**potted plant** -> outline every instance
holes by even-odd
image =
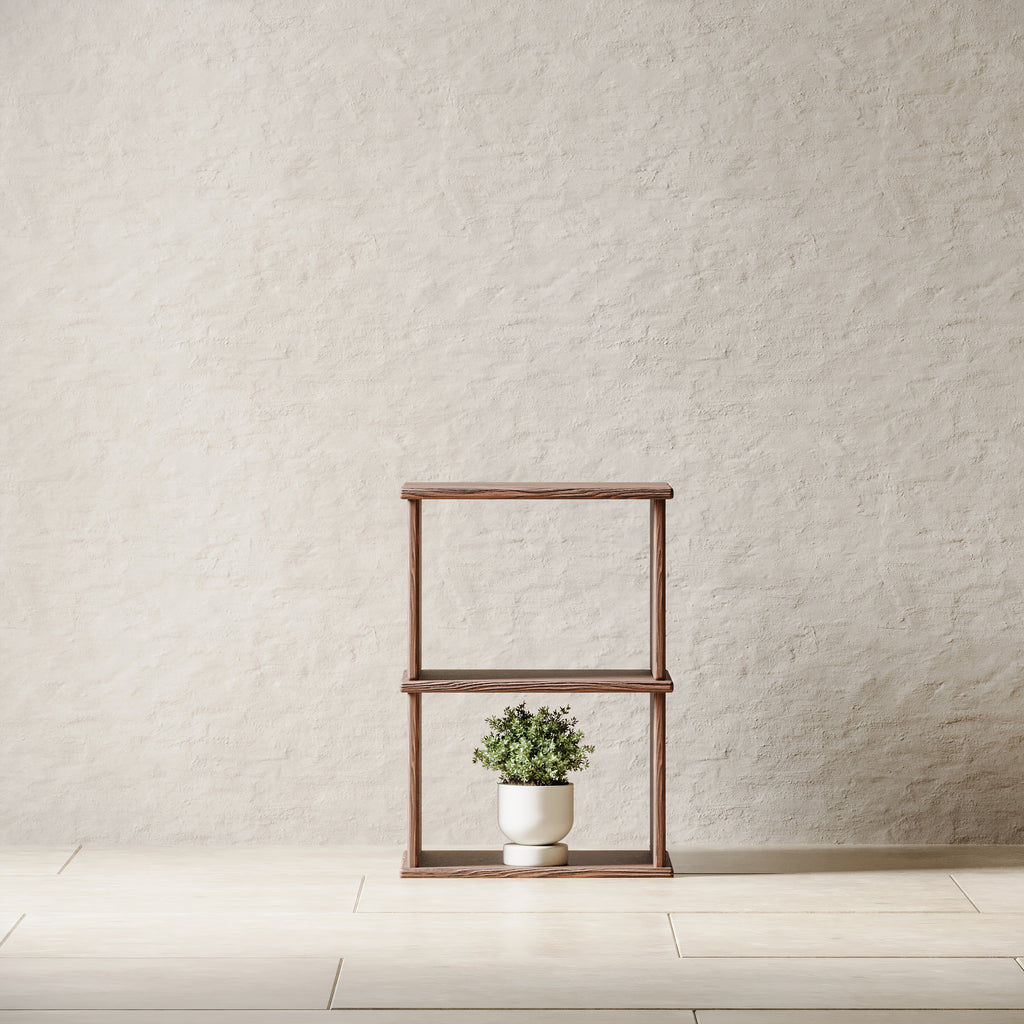
[[[504,846],[504,864],[525,866],[567,864],[568,849],[561,841],[573,826],[573,786],[565,777],[570,772],[589,767],[588,756],[595,748],[585,745],[575,717],[569,718],[569,706],[554,710],[544,706],[535,712],[528,712],[525,701],[516,707],[507,707],[501,716],[490,717],[486,721],[491,731],[474,752],[473,761],[499,773],[498,796],[498,825],[511,842]]]

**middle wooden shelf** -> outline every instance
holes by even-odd
[[[672,678],[655,679],[651,670],[456,670],[422,670],[416,680],[410,680],[407,671],[403,674],[401,690],[406,693],[484,692],[602,692],[667,693],[673,690]]]

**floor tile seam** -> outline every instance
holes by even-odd
[[[946,916],[954,918],[1001,917],[1024,917],[1024,909],[1017,911],[977,911],[965,909],[942,911],[894,910],[860,910],[854,911],[832,910],[793,910],[697,911],[677,910],[665,911],[671,915],[682,916],[720,916],[724,917],[744,915],[752,917],[765,916],[845,916],[849,917],[858,916]]]
[[[674,945],[676,956],[681,958],[682,956],[681,949],[675,928],[675,924],[671,913],[667,913],[668,922]]]
[[[2,947],[7,940],[26,917],[28,913],[22,913],[21,915],[4,935],[0,940],[0,947]]]
[[[636,1006],[591,1006],[541,1005],[533,1006],[497,1007],[493,1005],[460,1006],[427,1006],[423,1007],[403,1005],[399,1006],[385,1005],[355,1006],[334,1007],[334,1009],[350,1012],[378,1011],[383,1012],[470,1012],[487,1011],[507,1013],[514,1013],[538,1011],[559,1012],[637,1012],[654,1013],[667,1012],[696,1013],[691,1007],[686,1005],[663,1005],[653,1006],[648,1004]],[[753,1009],[747,1006],[738,1009]],[[718,1008],[708,1008],[704,1011]]]
[[[801,953],[716,953],[679,951],[670,958],[689,961],[702,960],[722,960],[881,961],[956,961],[1005,960],[1024,970],[1024,953],[876,953],[872,954],[860,953],[811,954]],[[140,953],[90,951],[82,953],[36,952],[32,953],[6,952],[0,955],[0,962],[23,960],[226,960],[339,960],[336,951],[293,953],[268,950],[264,952],[204,953],[186,952]],[[622,951],[617,952],[573,954],[562,956],[543,952],[527,953],[521,960],[588,961],[611,959],[622,960]],[[346,956],[363,960],[375,960],[394,955],[391,949],[360,949],[353,945]],[[458,964],[464,961],[461,951],[452,951],[450,956],[442,956],[432,962],[440,964]],[[637,959],[655,962],[671,959],[659,951],[653,953],[648,950]],[[519,962],[520,956],[513,956],[506,962]]]
[[[84,953],[0,953],[0,964],[24,960],[57,960],[61,961],[106,960],[203,960],[247,961],[252,960],[339,960],[336,947],[328,952],[314,953],[259,952],[253,953],[175,953],[145,954],[88,952]],[[563,955],[539,952],[520,959],[506,956],[502,959],[507,963],[534,963],[581,964],[599,960],[623,962],[621,952],[575,955]],[[386,959],[394,960],[394,946],[387,949],[362,950],[352,947],[341,959],[355,959],[361,962],[374,962]],[[673,952],[659,950],[642,952],[635,963],[625,961],[628,966],[641,966],[645,964],[668,964],[680,958]],[[849,959],[842,957],[825,958],[748,956],[699,956],[687,955],[681,959]],[[466,950],[461,950],[436,960],[422,960],[438,966],[456,966],[466,963]],[[969,959],[971,958],[938,957],[933,959]],[[979,957],[976,959],[997,959],[993,957]]]
[[[459,915],[468,918],[547,918],[582,918],[589,915],[593,916],[630,915],[634,918],[664,918],[665,914],[679,913],[679,910],[588,910],[359,910],[359,918],[394,918],[402,913],[410,918],[428,918],[432,915],[442,918],[454,918]]]
[[[949,878],[957,888],[963,895],[964,897],[971,905],[977,913],[981,913],[981,911],[956,879],[952,873],[950,873]]]
[[[591,1006],[542,1005],[532,1006],[498,1007],[491,1005],[426,1006],[394,1005],[345,1006],[332,1009],[350,1012],[476,1012],[480,1011],[507,1012],[545,1011],[554,1012],[678,1012],[695,1014],[725,1011],[774,1012],[827,1012],[870,1013],[878,1011],[893,1012],[1014,1012],[1024,1009],[1024,1002],[1019,1006],[941,1006],[909,1005],[893,1006],[808,1005],[782,1006],[726,1005],[695,1007],[687,1005]]]
[[[1024,961],[1024,952],[995,954],[944,953],[898,953],[806,954],[764,953],[694,953],[684,954],[685,959],[869,959],[1002,959]],[[269,953],[46,953],[5,954],[6,959],[27,958],[81,959],[85,958],[108,959],[162,959],[167,957],[201,959],[275,959],[280,957],[310,959],[338,959],[337,953]],[[527,955],[555,959],[568,959],[621,958],[630,949],[616,949],[604,953],[587,950],[580,952],[575,950],[567,954],[540,952]],[[370,947],[365,951],[371,955],[385,955],[390,951],[386,941],[377,948]],[[353,955],[363,955],[356,942],[346,942],[343,937],[341,944],[353,947]],[[455,949],[451,955],[461,957],[461,950]],[[641,956],[650,956],[652,951],[640,951]]]
[[[836,1006],[749,1006],[709,1006],[694,1008],[680,1005],[595,1007],[552,1005],[497,1007],[492,1005],[443,1007],[387,1006],[382,1005],[331,1007],[344,1012],[338,1016],[353,1012],[514,1012],[642,1012],[646,1013],[673,1012],[689,1013],[700,1024],[698,1014],[726,1011],[733,1012],[843,1012],[851,1013],[896,1012],[1015,1012],[1024,1010],[1022,1006],[872,1006],[866,1007]],[[50,1007],[28,1006],[0,1006],[0,1013],[60,1013],[103,1012],[113,1014],[136,1013],[179,1013],[195,1012],[224,1014],[246,1012],[268,1013],[327,1012],[311,1006],[295,1006],[261,1009],[248,1006],[217,1006],[157,1007],[151,1006],[113,1007],[103,1006]]]
[[[101,1012],[110,1015],[117,1015],[131,1013],[165,1014],[200,1013],[236,1014],[241,1013],[294,1013],[325,1012],[317,1007],[307,1006],[297,1006],[262,1008],[247,1006],[214,1007],[202,1006],[180,1006],[176,1007],[154,1006],[113,1007],[109,1006],[78,1006],[74,1007],[58,1006],[8,1006],[0,1005],[0,1014],[13,1013],[38,1013],[47,1015],[45,1019],[51,1019],[49,1015],[62,1014],[96,1013]],[[111,1016],[109,1020],[116,1021],[117,1016]]]
[[[61,875],[62,873],[74,859],[83,848],[83,844],[79,844],[58,870],[55,875]]]
[[[395,957],[392,950],[353,951],[342,957],[327,953],[253,953],[220,954],[170,953],[156,954],[96,953],[17,953],[0,955],[0,964],[23,960],[96,961],[117,960],[187,960],[210,961],[289,960],[320,960],[329,961],[353,959],[363,962]],[[951,955],[929,954],[822,955],[782,954],[695,954],[682,953],[672,957],[643,954],[641,962],[714,960],[856,961],[996,961],[1005,960],[1024,970],[1023,957],[1013,954],[959,954]],[[537,953],[520,959],[516,957],[504,959],[508,963],[524,963],[538,961],[563,963],[572,960],[591,962],[607,959],[622,963],[621,955],[613,954],[560,957],[544,953]],[[435,966],[459,965],[466,961],[462,953],[432,961]]]
[[[683,960],[856,960],[904,960],[911,961],[934,960],[961,960],[965,961],[980,960],[1019,960],[1018,954],[931,954],[896,953],[867,955],[863,954],[762,954],[730,953],[726,954],[682,953],[678,956]]]
[[[346,919],[356,917],[363,919],[374,917],[386,918],[403,916],[412,918],[435,914],[446,917],[462,916],[479,918],[522,917],[562,917],[568,919],[585,915],[612,918],[623,915],[658,917],[666,915],[685,917],[759,918],[786,915],[812,918],[839,917],[899,917],[931,915],[939,916],[940,912],[894,911],[635,911],[610,912],[592,911],[555,912],[549,911],[527,912],[518,911],[382,912],[342,909],[335,911],[300,910],[261,910],[205,909],[190,911],[96,909],[87,910],[47,907],[30,907],[28,912],[34,915],[81,917],[219,917],[230,918],[246,916],[275,917],[326,917]],[[1024,911],[999,913],[964,911],[962,916],[993,918],[1024,917]]]
[[[303,911],[287,912],[268,911],[264,912],[226,911],[167,912],[158,910],[148,911],[80,911],[29,908],[28,913],[50,921],[60,917],[75,918],[140,919],[151,918],[156,919],[221,918],[228,922],[247,917],[269,919],[307,919],[311,921],[326,919],[345,921],[355,918],[362,921],[372,916],[369,912],[359,911],[355,913],[347,909],[334,912]],[[761,914],[750,913],[686,912],[679,911],[644,914],[653,919],[668,916],[686,919],[748,919],[755,925],[759,918],[769,920],[783,915],[807,919],[809,923],[815,919],[879,919],[879,926],[885,925],[881,914],[849,914],[825,912],[777,912]],[[600,917],[610,923],[616,919],[616,914],[599,915],[590,911],[574,915],[556,915],[568,924],[581,920],[582,916]],[[497,922],[504,918],[513,918],[511,913],[481,913],[473,914],[474,921],[466,921],[467,926],[476,925],[490,918]],[[1024,915],[971,914],[971,918],[980,917],[992,919],[993,926],[1001,918],[1020,917]],[[897,920],[911,915],[896,912],[884,914],[885,919]],[[422,915],[411,913],[403,916],[409,923],[415,923]],[[380,915],[379,924],[390,918],[399,918],[403,915]],[[540,914],[521,915],[517,918],[541,918]],[[446,914],[445,917],[457,918],[456,914]]]
[[[967,909],[921,910],[831,910],[664,910],[605,910],[597,909],[575,910],[446,910],[430,909],[426,910],[359,910],[360,916],[417,915],[456,915],[493,916],[514,914],[519,915],[550,915],[571,916],[583,914],[605,915],[609,916],[626,914],[641,915],[675,914],[680,915],[745,915],[749,916],[787,914],[812,916],[817,915],[949,915],[976,916],[976,912],[987,916],[1010,915],[1024,916],[1024,909],[1018,911],[984,912]]]
[[[967,909],[959,910],[884,910],[880,909],[862,910],[732,910],[717,910],[676,910],[662,911],[674,916],[766,917],[786,915],[790,916],[821,917],[831,916],[854,917],[889,916],[893,917],[924,916],[974,917],[979,916],[975,911]],[[1017,916],[1024,917],[1024,910],[1002,912],[1006,916]],[[985,912],[984,916],[998,916]],[[603,913],[598,910],[591,913]]]
[[[348,1006],[331,1008],[341,1017],[351,1012],[475,1012],[484,1011],[511,1013],[540,1011],[555,1012],[642,1012],[646,1013],[677,1012],[692,1014],[696,1024],[701,1024],[697,1014],[717,1012],[842,1012],[864,1014],[876,1012],[1016,1012],[1024,1010],[1022,1006],[878,1006],[862,1007],[840,1006],[748,1006],[716,1006],[693,1009],[687,1006],[643,1006],[589,1007],[557,1005],[504,1007],[486,1006],[427,1007],[399,1006]],[[89,1006],[64,1007],[0,1006],[0,1014],[15,1013],[68,1014],[102,1012],[112,1014],[139,1013],[177,1014],[186,1013],[322,1013],[327,1012],[311,1006],[274,1007],[270,1010],[247,1006],[217,1007],[196,1006],[174,1007],[135,1006],[131,1007]]]
[[[339,959],[335,951],[322,954],[269,953],[207,954],[183,953],[145,954],[115,953],[6,953],[0,954],[0,964],[24,960],[58,960],[63,961],[102,960],[150,960],[154,961],[175,960],[222,960],[237,961],[260,960],[316,960],[335,961]]]
[[[873,1013],[878,1011],[889,1012],[945,1012],[971,1013],[978,1012],[1016,1012],[1024,1009],[1024,1002],[1019,1006],[907,1006],[809,1006],[805,1005],[789,1006],[711,1006],[699,1007],[692,1011],[697,1014],[726,1011],[733,1012],[840,1012],[862,1014]]]
[[[328,1011],[332,1010],[343,967],[344,963],[344,957],[339,957],[338,964],[330,991],[328,1001],[326,1007]]]
[[[364,875],[354,871],[339,875],[329,873],[321,877],[313,877],[308,874],[295,878],[284,876],[272,876],[260,877],[249,872],[241,881],[237,871],[218,874],[195,872],[180,873],[163,870],[148,872],[134,871],[135,878],[143,878],[149,881],[158,881],[162,884],[180,882],[207,884],[230,884],[265,890],[291,887],[298,889],[330,888],[357,880]],[[126,868],[111,872],[97,872],[79,868],[72,874],[77,882],[87,884],[122,884],[131,868]],[[21,876],[9,875],[0,875],[0,880],[11,877],[29,877],[42,878],[57,877],[48,873],[25,873]]]
[[[56,953],[15,954],[0,955],[0,963],[11,962],[19,960],[66,960],[70,961],[93,960],[148,960],[152,961],[175,960],[219,961],[258,960],[311,960],[337,962],[339,958],[335,950],[330,953],[316,954],[253,953],[249,954],[188,954],[184,953],[150,954],[107,953],[62,954]]]
[[[893,961],[995,961],[1004,960],[1011,961],[1024,972],[1024,964],[1020,963],[1021,957],[1011,954],[939,955],[935,954],[817,955],[791,954],[733,954],[682,953],[670,956],[644,954],[641,960],[653,963],[668,962],[676,959],[684,961],[711,960],[860,961],[866,960]],[[125,953],[10,953],[0,955],[0,964],[24,960],[59,960],[64,961],[101,960],[215,960],[236,961],[259,960],[339,960],[337,956],[329,954],[266,953],[215,954],[173,953],[132,955]],[[560,963],[571,962],[590,962],[606,959],[622,962],[621,957],[608,954],[604,956],[558,957],[543,952],[522,959],[505,957],[505,963],[530,963],[537,961]],[[340,959],[355,959],[361,961],[379,960],[389,955],[393,960],[393,952],[379,951],[364,952],[355,950]],[[455,965],[464,962],[464,956],[460,954],[449,959],[430,961],[436,966]]]

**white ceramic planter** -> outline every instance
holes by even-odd
[[[569,783],[564,785],[544,786],[498,784],[498,823],[501,830],[512,843],[527,846],[545,846],[556,844],[569,833],[573,824],[573,785]]]

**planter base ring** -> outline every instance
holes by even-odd
[[[534,846],[508,843],[503,846],[503,861],[505,865],[525,867],[545,867],[566,865],[568,861],[568,846],[564,843],[557,843],[549,845],[540,845]]]

